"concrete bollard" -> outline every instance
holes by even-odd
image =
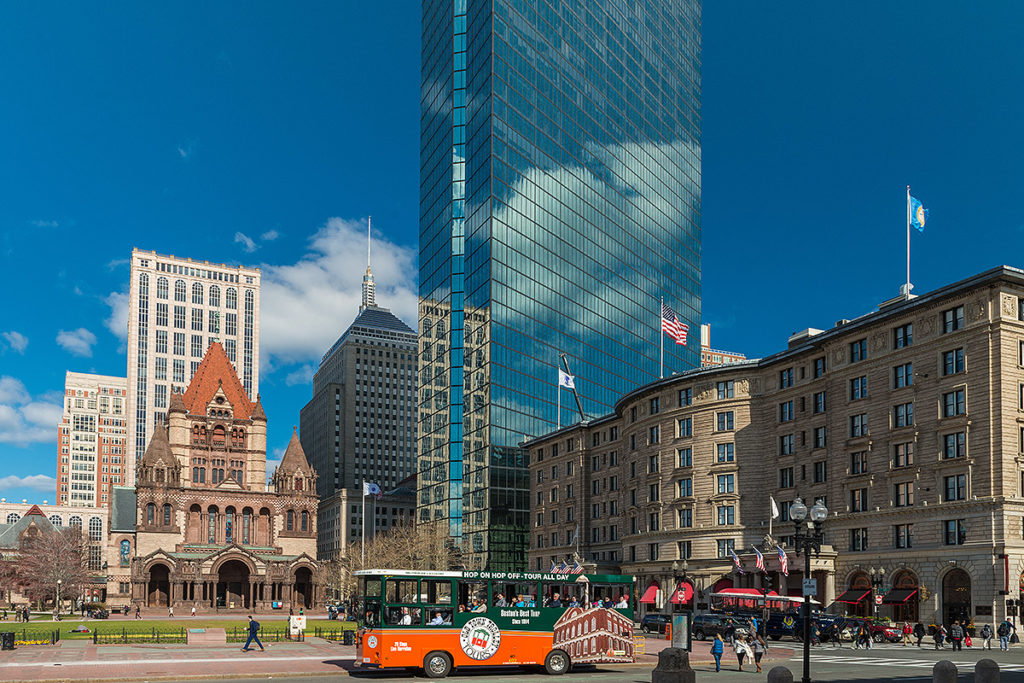
[[[695,683],[696,673],[689,665],[689,652],[680,648],[669,647],[662,650],[659,654],[658,664],[652,673],[652,683]]]
[[[940,660],[934,665],[932,675],[933,683],[957,683],[958,679],[958,669],[950,660]]]
[[[768,683],[793,683],[794,678],[792,672],[787,667],[779,665],[772,668],[768,673],[767,679]]]
[[[976,683],[999,683],[1000,677],[1000,671],[999,666],[994,660],[985,658],[980,660],[976,663],[974,681]]]

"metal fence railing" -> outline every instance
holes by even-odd
[[[19,631],[18,629],[7,629],[0,626],[0,632],[13,634],[11,641],[11,645],[51,645],[60,642],[60,632],[58,629],[50,630],[43,630],[35,629],[29,630],[24,628]]]
[[[354,644],[355,629],[314,627],[312,636],[330,641],[340,642],[345,645],[350,645]]]
[[[121,644],[144,643],[169,644],[182,644],[187,642],[187,628],[182,628],[170,631],[153,628],[147,629],[135,629],[123,628],[119,630],[102,631],[96,630],[92,633],[92,640],[94,644]],[[290,635],[287,628],[275,629],[264,629],[260,629],[259,636],[260,640],[265,642],[304,641],[305,637],[303,633],[294,636]],[[231,643],[245,642],[248,637],[248,629],[244,626],[225,629],[226,642]]]

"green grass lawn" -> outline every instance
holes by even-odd
[[[60,629],[60,639],[91,638],[94,630],[102,634],[109,633],[121,633],[123,629],[129,633],[151,634],[154,630],[162,634],[179,634],[183,629],[198,628],[223,628],[230,633],[234,627],[243,632],[247,627],[247,618],[177,618],[130,620],[121,619],[113,620],[83,620],[66,617],[64,621],[56,622],[49,620],[30,621],[29,623],[7,622],[0,621],[0,631],[15,631],[17,640],[34,640],[48,637],[55,630]],[[355,623],[320,618],[316,619],[307,618],[307,635],[313,635],[315,628],[334,630],[348,630],[355,629]],[[262,631],[274,631],[287,629],[287,619],[262,619],[261,624]],[[72,629],[84,624],[90,630],[89,634],[73,633]]]

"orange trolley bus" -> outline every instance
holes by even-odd
[[[356,662],[361,668],[422,668],[429,678],[443,678],[457,667],[542,665],[548,674],[563,674],[575,664],[630,663],[634,661],[632,576],[525,572],[358,570],[358,607],[361,620],[357,636]]]

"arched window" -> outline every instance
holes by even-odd
[[[294,510],[288,510],[286,516],[286,531],[294,531]]]
[[[168,299],[169,295],[169,285],[167,277],[160,277],[157,279],[156,294],[157,298],[162,299]]]
[[[301,531],[309,531],[309,515],[308,511],[302,510],[300,517],[300,527]]]
[[[212,285],[209,290],[209,305],[212,307],[220,307],[220,288],[216,285]]]
[[[213,430],[212,440],[213,446],[224,446],[225,442],[225,427],[222,425],[216,425]]]
[[[197,282],[193,283],[192,290],[192,304],[203,304],[203,285]]]
[[[146,506],[146,523],[152,526],[155,522],[155,504],[149,502]]]
[[[230,506],[226,508],[225,515],[225,542],[229,544],[233,542],[233,527],[235,515],[235,509]]]
[[[82,529],[82,518],[76,515],[70,518],[69,522],[69,526],[75,528]]]
[[[102,538],[102,521],[100,517],[92,517],[89,521],[89,540],[94,541],[100,541]]]
[[[156,468],[155,471],[155,481],[161,483],[165,481],[165,472],[164,468]]]
[[[163,526],[170,526],[172,518],[172,505],[164,503],[163,508]]]
[[[63,521],[61,517],[57,514],[49,516],[49,520],[52,525],[57,528],[61,528],[63,525]]]
[[[130,566],[130,553],[131,545],[129,540],[122,540],[120,544],[120,566],[125,567]]]
[[[6,524],[12,524],[17,523],[20,519],[20,515],[16,513],[8,513],[7,518]]]
[[[210,506],[208,509],[208,543],[212,544],[216,542],[216,532],[218,508],[215,506]]]
[[[186,302],[186,283],[182,280],[176,280],[174,286],[174,297],[175,301],[180,302]]]
[[[235,288],[227,288],[225,298],[225,307],[229,309],[236,310],[238,306],[237,292]]]

